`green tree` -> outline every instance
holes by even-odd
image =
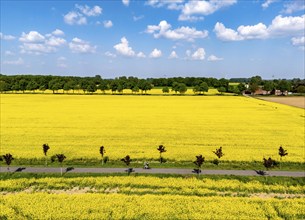
[[[132,93],[138,93],[139,92],[139,88],[136,84],[134,87],[132,87],[131,91],[132,89]]]
[[[222,87],[218,88],[218,90],[222,95],[225,91],[226,93],[226,88],[225,87]]]
[[[102,166],[104,163],[104,155],[106,152],[104,146],[101,146],[99,152],[100,150],[100,154],[102,158]]]
[[[166,146],[160,145],[159,146],[157,149],[159,151],[160,155],[160,163],[166,162],[165,161],[163,157],[162,158],[162,153],[165,153],[166,152],[165,147]]]
[[[286,80],[281,80],[278,85],[278,89],[282,92],[283,95],[284,93],[284,92],[292,90],[291,89],[291,83]]]
[[[90,82],[87,87],[86,89],[90,94],[94,93],[97,89],[95,83],[94,82]]]
[[[7,166],[7,170],[9,171],[9,167],[11,163],[14,159],[12,155],[9,153],[8,154],[2,155],[3,160],[4,159]]]
[[[43,149],[43,152],[45,156],[45,166],[47,166],[47,153],[50,148],[48,144],[44,144],[42,145]]]
[[[270,157],[267,159],[263,158],[263,164],[265,167],[267,171],[277,165],[276,161],[274,160]]]
[[[40,87],[39,86],[35,81],[30,81],[27,85],[26,89],[33,92]]]
[[[280,164],[280,168],[281,170],[282,157],[284,157],[288,155],[287,149],[286,151],[281,145],[279,148],[280,162],[281,160]]]
[[[108,86],[107,82],[104,80],[102,80],[99,85],[98,88],[99,89],[105,94],[105,91],[109,89]]]
[[[267,91],[268,92],[272,91],[274,88],[274,83],[271,81],[265,81],[264,84],[263,89]]]
[[[205,161],[205,157],[201,156],[203,155],[198,155],[197,157],[196,155],[196,159],[193,163],[197,166],[196,167],[193,171],[193,172],[198,174],[198,176],[200,172],[201,174],[201,167],[204,161]]]
[[[243,83],[239,83],[237,87],[238,87],[239,91],[239,94],[242,94],[246,89],[245,84]]]
[[[3,92],[10,91],[10,87],[9,83],[8,83],[4,81],[0,81],[0,92],[2,93]]]
[[[225,156],[224,155],[222,151],[222,147],[218,148],[217,147],[215,151],[211,151],[217,156],[217,159],[216,159],[212,162],[217,165],[219,164],[219,159],[220,161],[221,157]]]
[[[19,86],[20,90],[24,93],[27,87],[28,82],[24,79],[21,79],[19,82]]]
[[[133,170],[133,168],[129,167],[130,164],[132,160],[131,159],[129,155],[126,155],[125,157],[120,160],[122,161],[126,164],[127,168],[126,172],[127,172],[129,176],[131,172],[135,172]]]
[[[183,83],[179,83],[178,88],[179,93],[181,94],[185,94],[185,93],[187,90],[187,86]]]
[[[63,174],[63,162],[66,158],[67,157],[63,154],[55,154],[57,155],[53,155],[51,158],[51,162],[55,162],[55,160],[59,160],[58,161],[60,164],[61,177]]]
[[[299,93],[305,93],[305,86],[303,85],[299,85],[296,90],[298,94]]]
[[[167,87],[163,87],[162,90],[163,93],[169,93],[169,88],[166,86]]]

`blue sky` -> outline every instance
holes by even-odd
[[[261,75],[265,79],[280,78],[304,78],[305,26],[305,4],[303,0],[282,1],[278,0],[203,0],[199,1],[179,0],[155,0],[69,1],[1,1],[1,74],[39,74],[93,76],[98,74],[105,78],[111,78],[124,75],[143,78],[152,77],[192,76],[221,78],[248,77],[255,75]]]

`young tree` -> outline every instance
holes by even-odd
[[[217,165],[219,164],[219,159],[224,156],[223,152],[222,151],[222,147],[218,148],[217,150],[217,147],[215,151],[212,152],[219,158],[217,159],[216,159],[212,162]]]
[[[51,162],[55,162],[56,158],[60,164],[61,168],[60,171],[61,169],[61,175],[63,175],[63,168],[62,164],[63,162],[66,158],[67,157],[63,154],[56,154],[55,156],[54,154],[51,158]]]
[[[50,148],[48,145],[49,144],[44,144],[42,145],[43,149],[43,152],[45,156],[45,166],[47,166],[47,153]]]
[[[276,161],[274,160],[270,157],[267,159],[263,158],[263,164],[265,167],[267,171],[277,165]]]
[[[280,161],[282,162],[282,157],[289,155],[288,154],[287,150],[285,150],[281,145],[279,148]],[[281,168],[281,162],[280,164],[280,170]]]
[[[104,146],[101,146],[99,152],[100,150],[100,152],[102,159],[102,166],[104,163],[104,155],[106,152]]]
[[[222,94],[221,95],[225,92],[226,92],[226,88],[224,87],[220,87],[219,89],[218,87],[218,91]]]
[[[160,145],[159,146],[157,149],[159,151],[160,155],[160,163],[163,163],[165,161],[163,157],[162,158],[162,153],[166,152],[165,147],[166,146]]]
[[[128,175],[132,172],[134,172],[132,167],[131,169],[129,166],[131,161],[132,161],[129,155],[126,155],[125,157],[120,160],[122,161],[126,164],[127,168],[126,173],[127,171]]]
[[[2,155],[2,157],[5,161],[5,162],[7,165],[7,169],[9,172],[9,167],[11,163],[14,159],[12,155],[9,153],[8,154]]]
[[[201,167],[204,161],[205,161],[205,157],[201,156],[203,155],[200,155],[196,156],[196,161],[192,162],[196,165],[197,168],[193,170],[193,172],[198,174],[198,176],[200,172],[201,174]]]

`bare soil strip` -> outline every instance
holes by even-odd
[[[301,108],[305,108],[305,97],[260,97],[258,98],[267,101],[269,101],[278,103],[292,106]]]

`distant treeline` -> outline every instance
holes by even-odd
[[[260,76],[256,76],[249,78],[223,79],[225,78],[218,79],[210,77],[209,78],[201,77],[183,77],[161,78],[154,78],[140,79],[132,76],[128,77],[124,76],[113,79],[104,79],[99,75],[92,77],[61,76],[43,75],[14,75],[10,76],[0,74],[0,92],[13,91],[20,91],[51,90],[55,93],[59,90],[69,91],[74,90],[92,93],[99,89],[103,92],[110,89],[113,93],[117,92],[122,93],[124,89],[129,89],[133,92],[136,93],[140,91],[145,93],[155,87],[161,87],[164,93],[168,93],[170,87],[174,92],[185,93],[188,87],[192,87],[195,94],[207,91],[210,88],[215,88],[222,92],[227,92],[240,93],[245,90],[254,91],[260,87],[270,91],[273,89],[292,91],[297,91],[297,88],[301,86],[305,87],[305,81],[300,79],[286,80],[263,80]],[[230,82],[235,82],[235,85],[230,85]],[[250,85],[246,88],[246,84]]]

